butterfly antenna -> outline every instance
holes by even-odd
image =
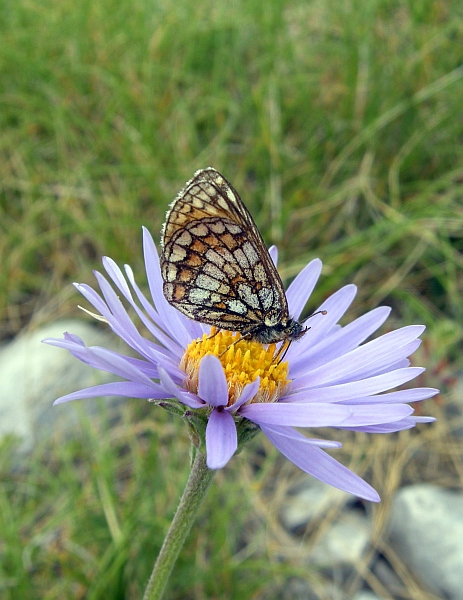
[[[286,354],[293,340],[286,339],[280,347],[275,357],[278,365],[283,361]],[[309,316],[307,320],[314,316],[318,314],[324,315],[328,314],[326,310],[320,310]],[[300,335],[302,336],[305,333],[311,328],[307,326]]]
[[[323,315],[327,315],[327,311],[325,310],[320,310],[313,313],[308,317],[307,316],[307,320],[319,314]]]

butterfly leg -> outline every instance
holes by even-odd
[[[285,339],[274,357],[274,361],[278,364],[280,364],[283,360],[291,344],[292,340],[288,339]]]
[[[244,339],[244,336],[241,336],[233,342],[228,346],[226,348],[219,356],[219,358],[225,354],[228,350],[243,339]]]

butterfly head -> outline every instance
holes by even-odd
[[[264,323],[254,330],[249,334],[252,339],[263,344],[267,344],[276,343],[284,340],[293,341],[298,339],[304,335],[308,330],[308,328],[303,326],[297,319],[287,318],[280,321],[273,325],[267,325]]]

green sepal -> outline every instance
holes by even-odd
[[[248,442],[256,436],[260,432],[260,427],[254,423],[245,418],[241,418],[240,422],[237,423],[238,446],[237,450],[235,454],[238,454]]]
[[[183,416],[185,412],[184,406],[175,399],[149,399],[148,401],[153,404],[160,407],[177,416]]]

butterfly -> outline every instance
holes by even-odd
[[[243,337],[265,344],[283,341],[288,342],[300,338],[307,330],[298,320],[290,318],[283,284],[255,222],[233,186],[214,168],[210,167],[196,172],[170,205],[161,234],[161,270],[163,281],[163,293],[168,302],[189,318],[226,330],[240,332]]]

